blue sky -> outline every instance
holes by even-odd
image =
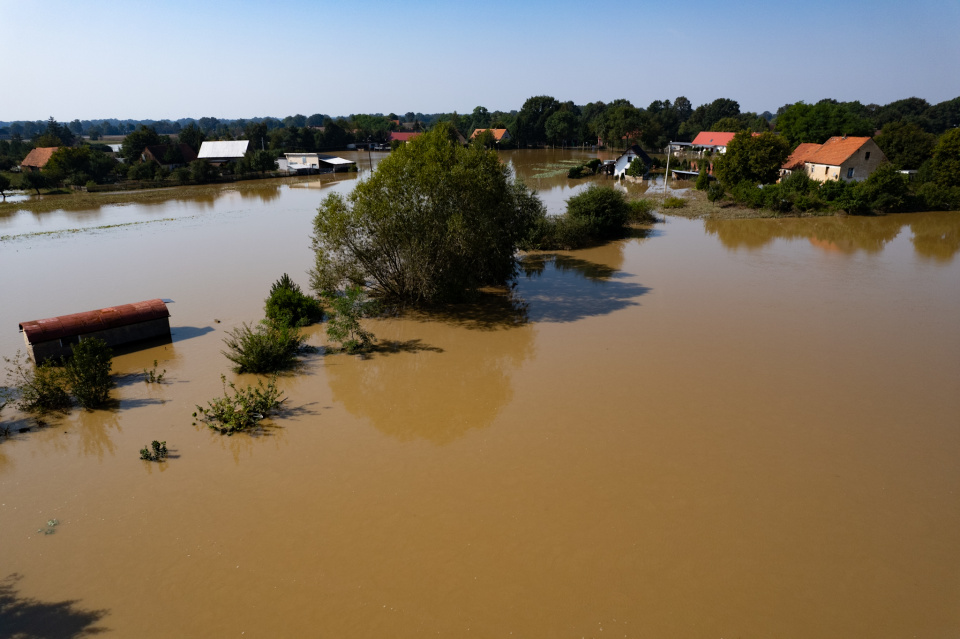
[[[686,95],[695,106],[724,96],[738,101],[743,111],[774,111],[785,103],[832,98],[882,104],[914,95],[934,103],[960,96],[960,1],[955,0],[735,2],[702,1],[510,2],[495,0],[476,4],[422,0],[389,3],[358,0],[221,1],[127,1],[0,0],[0,51],[6,71],[0,84],[0,120],[129,118],[148,119],[213,116],[223,118],[323,114],[471,111],[478,104],[493,110],[519,109],[527,97],[544,94],[581,104],[625,98],[644,108],[652,101]]]

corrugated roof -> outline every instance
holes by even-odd
[[[21,166],[25,166],[38,168],[42,168],[46,165],[53,153],[57,151],[59,147],[40,147],[31,150],[20,164]]]
[[[249,144],[249,140],[239,140],[235,141],[203,141],[197,156],[200,159],[235,158],[240,158],[244,156],[247,150]]]
[[[846,137],[834,136],[829,139],[813,154],[806,159],[808,163],[838,166],[842,164],[855,153],[867,142],[872,138],[868,137]]]
[[[35,343],[75,336],[118,327],[169,317],[169,311],[162,299],[154,299],[145,301],[74,314],[20,323],[19,327],[26,335],[30,343]]]
[[[783,169],[794,170],[802,167],[812,154],[821,148],[821,144],[811,143],[802,143],[794,150],[782,166]]]
[[[717,132],[703,131],[696,136],[692,143],[693,146],[727,146],[736,134],[735,132]]]

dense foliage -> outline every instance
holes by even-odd
[[[72,357],[65,362],[66,377],[73,395],[81,407],[90,409],[104,406],[109,398],[109,392],[116,385],[110,374],[112,358],[112,353],[105,342],[96,338],[83,339],[72,348]]]
[[[297,354],[302,350],[305,340],[297,327],[265,320],[253,326],[244,323],[229,332],[224,340],[227,350],[221,352],[234,364],[234,370],[238,373],[272,373],[293,368],[297,362]]]
[[[222,434],[228,434],[249,429],[279,410],[284,400],[282,392],[277,387],[277,377],[272,377],[266,386],[259,379],[256,387],[249,385],[245,388],[237,388],[234,383],[227,383],[225,376],[220,375],[223,386],[223,396],[211,400],[206,407],[197,406],[194,415],[198,420]]]
[[[359,320],[366,314],[371,307],[362,289],[357,286],[351,286],[341,295],[333,295],[328,297],[333,312],[327,323],[326,333],[330,340],[339,343],[341,348],[346,352],[352,354],[365,352],[371,349],[376,339],[374,335],[362,327]]]
[[[72,404],[69,388],[69,381],[63,368],[46,363],[34,366],[31,360],[25,357],[19,352],[12,358],[3,358],[7,365],[7,381],[15,391],[17,408],[25,412],[42,413],[67,410]]]
[[[461,300],[484,285],[503,284],[516,273],[515,251],[537,220],[545,215],[543,205],[520,181],[510,182],[510,171],[494,153],[477,146],[463,147],[450,141],[449,129],[443,125],[407,143],[381,162],[371,177],[357,185],[347,198],[335,193],[325,197],[314,220],[313,248],[316,257],[311,282],[312,288],[321,294],[354,285],[364,287],[372,296],[400,303],[420,304]]]
[[[303,293],[300,287],[292,281],[288,274],[284,273],[282,277],[272,285],[269,295],[265,302],[265,317],[272,322],[290,326],[304,326],[318,322],[323,318],[323,309],[319,301]]]
[[[775,182],[779,178],[780,168],[790,154],[791,148],[783,138],[768,132],[756,135],[743,131],[736,134],[727,146],[726,152],[718,156],[715,161],[715,171],[717,179],[723,184],[728,187],[747,181],[753,183],[766,184]]]
[[[652,205],[649,200],[628,200],[622,191],[606,186],[593,185],[567,201],[567,210],[563,216],[541,218],[522,247],[529,250],[577,249],[624,236],[629,232],[629,223],[641,223],[648,224],[657,221],[652,212]]]

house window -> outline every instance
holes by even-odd
[[[865,161],[869,160],[870,158],[870,152],[868,151],[869,152],[865,152],[865,158],[864,156]]]
[[[847,173],[847,179],[852,179],[854,175],[854,167],[849,167]]]
[[[825,166],[824,169],[824,174],[827,175],[829,168],[830,167]]]

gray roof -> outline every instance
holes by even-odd
[[[236,141],[206,141],[202,142],[197,158],[202,159],[231,158],[240,158],[244,156],[247,150],[249,144],[249,140],[240,140]]]

